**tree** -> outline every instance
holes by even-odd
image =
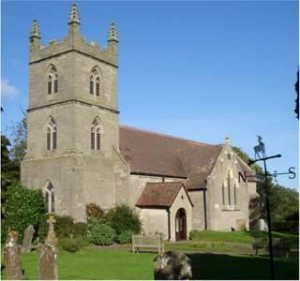
[[[5,238],[7,233],[8,228],[15,230],[19,233],[19,241],[22,241],[24,231],[29,224],[32,224],[36,229],[40,221],[45,212],[45,207],[44,198],[41,190],[35,190],[26,188],[19,183],[15,181],[8,189],[6,194],[5,209],[5,219],[2,219],[1,231],[2,235],[2,243]]]
[[[20,171],[18,163],[15,161],[10,159],[9,154],[10,154],[9,147],[11,146],[10,142],[6,136],[2,135],[1,136],[1,192],[4,189],[14,181],[15,181],[19,180],[20,176]]]
[[[7,137],[3,135],[1,135],[1,219],[5,218],[5,210],[6,196],[9,186],[10,186],[15,182],[19,180],[20,176],[20,171],[19,166],[17,162],[10,159],[9,156],[9,151],[10,143]]]
[[[12,138],[12,148],[10,152],[10,155],[12,159],[19,163],[22,161],[26,153],[27,143],[27,120],[26,115],[20,122],[14,125],[11,129],[12,133],[11,132]]]
[[[298,191],[290,188],[286,188],[278,184],[272,184],[270,190],[270,205],[273,229],[279,231],[290,231],[292,227],[292,229],[298,228],[299,222],[298,223],[299,217],[298,218],[299,211],[299,195]]]
[[[268,180],[268,185],[270,189],[270,206],[272,222],[273,226],[272,230],[283,231],[290,231],[291,228],[296,229],[295,224],[298,224],[298,218],[295,222],[295,218],[297,218],[297,213],[299,209],[299,194],[296,190],[284,187],[278,184],[274,184],[271,177],[269,175]],[[266,188],[264,180],[257,182],[257,192],[259,196],[261,214],[262,218],[266,218],[266,208],[265,204],[266,198]],[[249,163],[250,157],[240,149],[235,147],[234,149],[239,156],[247,163]],[[250,202],[250,214],[253,214],[257,216],[257,212],[252,208],[257,207],[257,202],[258,198],[253,198],[253,201]],[[258,175],[263,175],[264,173],[262,169],[259,165],[255,164],[252,166]],[[292,221],[292,223],[285,223],[288,221]]]
[[[296,102],[295,108],[294,112],[295,111],[297,119],[299,119],[299,70],[298,68],[297,75],[297,80],[295,84],[296,98],[295,102]]]

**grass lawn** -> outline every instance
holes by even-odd
[[[259,237],[266,236],[268,233],[244,232],[221,232],[203,231],[197,236],[197,240],[191,241],[186,241],[174,243],[166,242],[165,247],[166,251],[171,250],[180,251],[187,254],[191,258],[193,274],[193,279],[204,280],[227,280],[266,280],[270,279],[269,264],[269,258],[266,251],[262,256],[254,256],[254,251],[251,246],[252,237]],[[153,280],[153,260],[157,253],[142,252],[139,254],[134,254],[130,252],[130,245],[123,246],[103,247],[90,246],[83,249],[76,253],[60,252],[58,255],[58,269],[59,279],[64,280],[104,280],[117,279],[122,280],[126,279],[135,280]],[[292,253],[290,258],[275,258],[275,278],[283,280],[299,280],[299,258],[298,253]],[[22,254],[22,266],[25,271],[25,278],[28,280],[38,280],[38,256],[36,252]],[[273,237],[287,237],[293,239],[293,244],[298,245],[298,236],[277,233],[273,233]]]
[[[144,252],[137,254],[130,253],[130,246],[124,246],[119,248],[114,248],[88,247],[76,253],[61,252],[58,256],[58,265],[59,279],[68,280],[87,280],[120,279],[143,280],[149,280],[153,279],[153,260],[156,255],[155,253]],[[207,280],[222,279],[240,280],[247,279],[270,279],[269,270],[269,261],[268,257],[256,257],[252,255],[242,255],[218,253],[198,252],[183,251],[192,259],[193,279]],[[286,279],[284,280],[298,279],[299,275],[298,267],[300,262],[297,257],[287,259],[281,258],[275,260],[275,273],[276,279]],[[36,251],[22,255],[22,264],[25,271],[26,280],[38,279],[37,256]]]

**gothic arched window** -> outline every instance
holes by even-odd
[[[99,120],[95,120],[92,125],[91,130],[91,149],[94,150],[100,150],[101,148],[101,127],[98,121]]]
[[[96,96],[100,96],[100,73],[99,69],[95,67],[91,72],[90,77],[90,94]]]
[[[58,93],[58,76],[56,68],[52,65],[51,66],[48,72],[48,94],[57,93]]]
[[[55,197],[54,188],[51,182],[47,182],[45,192],[45,200],[46,212],[49,213],[54,213],[55,211]]]
[[[47,150],[55,150],[57,147],[57,127],[55,122],[53,118],[52,117],[48,123],[47,128]]]
[[[236,209],[237,207],[238,202],[237,193],[237,187],[238,187],[236,179],[232,176],[232,172],[229,168],[227,175],[227,177],[223,180],[222,187],[222,202],[223,208],[228,209]]]

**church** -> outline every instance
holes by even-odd
[[[185,240],[191,230],[240,230],[249,228],[249,201],[257,195],[255,182],[242,175],[254,174],[253,170],[234,152],[228,137],[222,145],[212,145],[120,125],[119,118],[117,85],[118,61],[118,32],[115,24],[111,24],[108,31],[107,46],[103,47],[93,42],[86,42],[80,32],[80,20],[78,7],[73,3],[68,22],[68,34],[60,41],[52,41],[44,46],[40,42],[41,37],[38,22],[34,20],[30,32],[30,61],[29,102],[27,118],[27,153],[21,165],[21,182],[29,188],[41,189],[45,197],[46,206],[49,213],[72,216],[75,221],[86,221],[86,205],[93,202],[106,211],[123,203],[134,209],[141,219],[144,234],[162,233],[165,239],[172,241]]]

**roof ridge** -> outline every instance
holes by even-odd
[[[181,185],[179,184],[184,185],[183,181],[168,181],[166,182],[147,182],[147,185],[159,185],[157,184],[161,185],[160,184],[164,185],[169,184],[171,185],[174,184],[172,185],[176,184]]]
[[[121,128],[133,130],[138,131],[144,133],[155,135],[162,137],[167,137],[171,139],[179,140],[195,144],[203,146],[208,146],[212,147],[215,146],[219,146],[221,145],[217,145],[209,144],[197,141],[184,138],[170,135],[162,133],[149,130],[141,129],[125,125],[120,125],[119,127]]]

